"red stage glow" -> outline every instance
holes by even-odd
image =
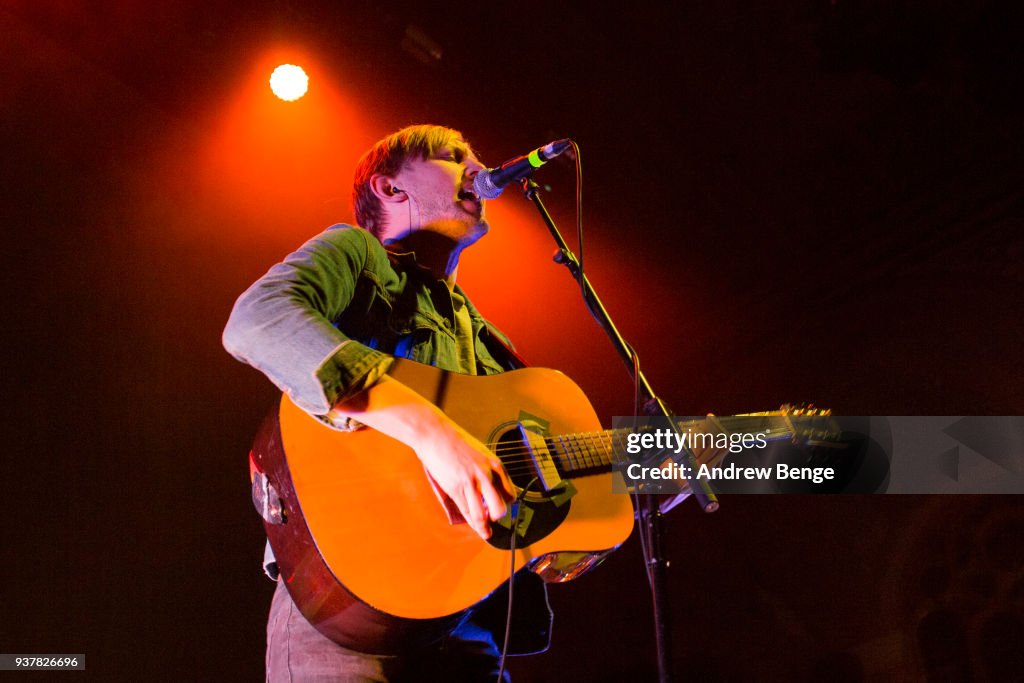
[[[354,223],[350,202],[352,173],[360,155],[380,138],[406,121],[382,121],[377,110],[366,108],[359,83],[346,81],[336,65],[323,65],[308,54],[292,49],[272,51],[253,63],[248,76],[224,102],[204,142],[203,186],[208,215],[223,215],[223,220],[190,227],[201,232],[203,242],[219,242],[240,256],[238,280],[245,285],[275,261],[332,223]],[[565,268],[552,262],[554,243],[533,207],[512,186],[501,199],[487,203],[491,232],[463,256],[458,280],[486,315],[513,338],[524,355],[532,364],[563,368],[590,392],[609,383],[607,369],[620,364],[587,312],[574,282]],[[650,268],[619,240],[602,239],[598,220],[591,219],[588,226],[587,271],[625,334],[651,328],[651,312],[643,306],[638,289],[653,297],[674,284],[673,277],[646,272]],[[303,98],[289,103],[278,99],[267,89],[267,74],[282,63],[302,63],[317,83]],[[556,219],[574,247],[574,216],[552,206]],[[672,319],[693,320],[692,307],[681,303],[673,310]],[[649,358],[653,370],[660,360],[670,364],[682,362],[682,350],[666,358]],[[624,280],[619,276],[623,269],[646,275]],[[631,393],[624,373],[617,373],[625,394]],[[571,187],[572,175],[565,173],[560,186]],[[466,122],[440,121],[462,127],[472,137]],[[606,414],[615,414],[611,404],[598,406]],[[621,412],[629,408],[627,399],[616,407]]]
[[[272,237],[272,242],[294,246],[319,229],[335,222],[350,221],[351,171],[363,150],[376,141],[348,95],[338,87],[337,80],[325,77],[332,69],[321,67],[315,59],[294,49],[280,49],[269,52],[252,65],[248,76],[224,105],[207,144],[204,174],[213,201],[243,220],[233,224],[246,226],[246,239]],[[303,63],[309,73],[317,74],[317,85],[300,99],[286,102],[268,92],[266,74],[277,65]]]

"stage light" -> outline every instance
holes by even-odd
[[[291,101],[299,99],[308,91],[308,76],[301,67],[290,64],[282,64],[275,69],[270,78],[270,86],[273,93],[282,100]]]

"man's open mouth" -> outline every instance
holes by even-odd
[[[457,196],[464,209],[475,215],[479,215],[482,210],[482,203],[478,195],[470,189],[461,189]]]

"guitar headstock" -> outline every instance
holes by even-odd
[[[831,409],[818,407],[811,403],[803,403],[793,404],[787,403],[780,406],[779,410],[742,414],[746,417],[763,417],[767,419],[769,439],[789,437],[794,444],[808,446],[822,446],[831,447],[840,442],[842,430],[836,421],[831,418],[832,413]]]
[[[795,404],[785,403],[780,406],[778,414],[784,416],[804,416],[808,417],[825,416],[830,416],[832,413],[831,409],[818,407],[811,403],[801,403]]]
[[[841,441],[842,430],[838,423],[831,418],[832,410],[825,408],[821,408],[809,403],[800,404],[784,404],[780,407],[779,411],[789,425],[792,432],[792,442],[797,445],[811,448],[820,447],[831,448],[846,447]]]

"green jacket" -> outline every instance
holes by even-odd
[[[453,300],[447,285],[417,265],[414,254],[388,251],[376,238],[361,228],[337,224],[315,237],[273,267],[238,298],[223,334],[224,347],[234,356],[263,372],[300,407],[314,415],[325,415],[339,399],[353,395],[381,378],[396,356],[466,374],[493,374],[522,365],[509,349],[509,341],[466,300],[472,328],[476,367],[462,367],[459,356]]]

